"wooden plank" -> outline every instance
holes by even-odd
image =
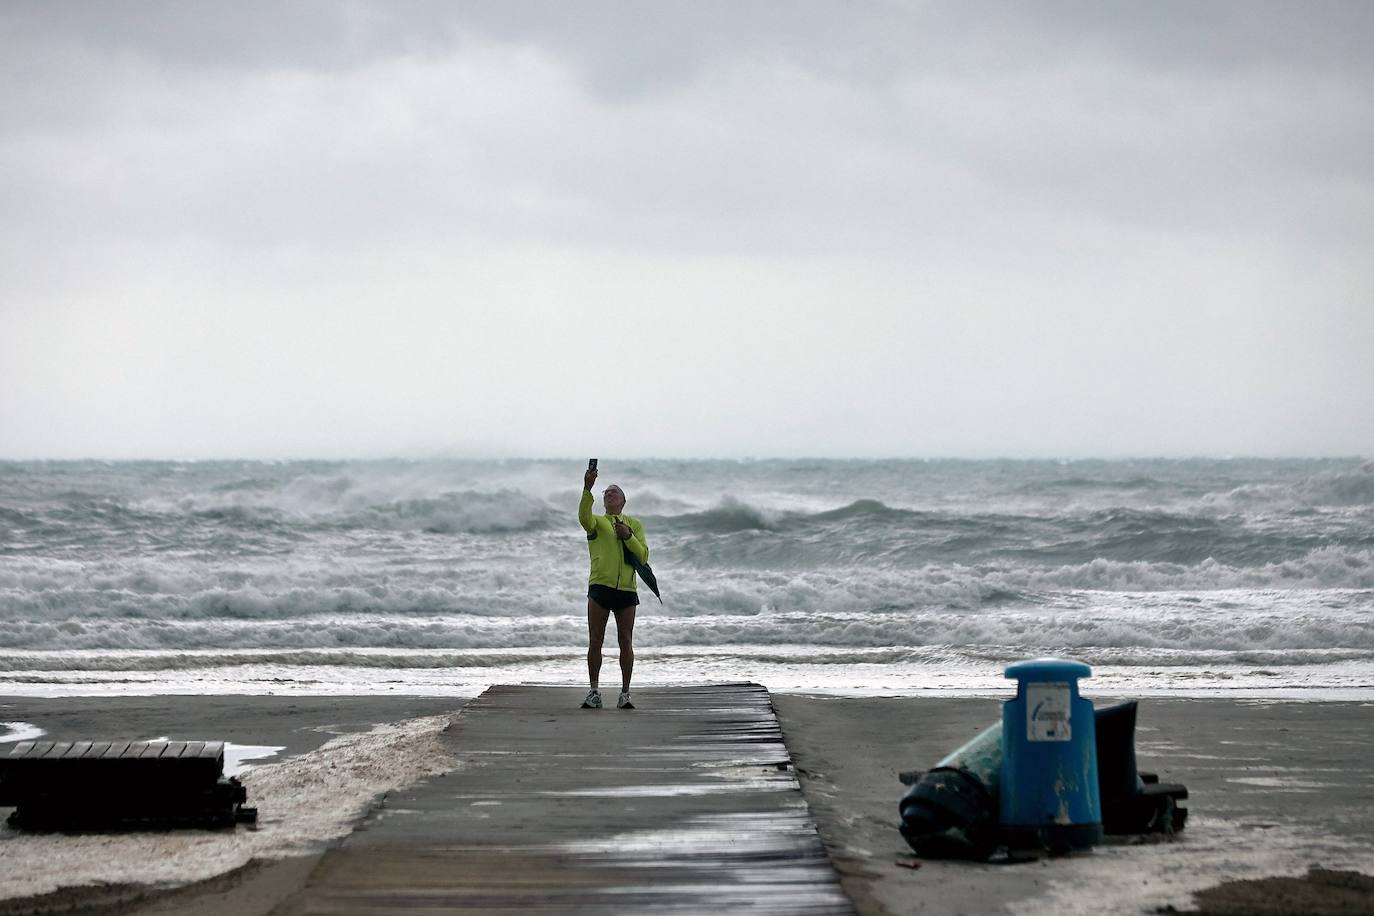
[[[107,750],[101,755],[103,759],[118,759],[123,757],[127,752],[131,742],[112,742]]]
[[[89,741],[77,741],[72,743],[71,747],[63,756],[64,759],[79,759],[85,756],[89,751],[93,742]]]
[[[179,741],[123,742],[80,740],[68,742],[19,742],[6,756],[0,756],[0,760],[23,763],[27,772],[39,772],[28,768],[54,761],[80,763],[85,773],[116,772],[104,768],[114,766],[122,773],[137,774],[143,764],[156,765],[147,773],[211,776],[218,778],[220,767],[215,766],[222,761],[222,742],[183,742]]]
[[[48,750],[42,754],[42,759],[57,759],[63,756],[71,747],[71,742],[54,742]]]
[[[287,914],[379,913],[418,910],[469,913],[735,913],[792,916],[853,913],[822,846],[790,765],[768,692],[756,684],[636,690],[637,710],[579,710],[583,689],[495,686],[467,706],[441,739],[461,765],[444,777],[389,796],[387,808],[396,814],[372,818],[343,845],[325,853],[304,890],[276,912]]]

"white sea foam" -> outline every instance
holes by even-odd
[[[1374,649],[1374,620],[1359,603],[1346,607],[1314,607],[1288,596],[1232,592],[1231,608],[1185,603],[1165,607],[1153,595],[1110,596],[1099,605],[1074,608],[994,609],[957,613],[937,609],[892,611],[770,611],[758,614],[671,616],[643,612],[636,642],[642,646],[809,645],[831,647],[864,647],[1009,644],[1156,649],[1219,649],[1234,652],[1273,649]],[[280,650],[346,652],[369,649],[386,651],[564,649],[581,643],[585,622],[581,615],[541,618],[400,617],[391,615],[263,621],[89,621],[73,626],[0,623],[0,638],[26,648],[0,650],[0,670],[14,667],[14,660],[36,651],[134,649],[158,651],[169,661],[179,656],[166,650]]]
[[[1203,815],[1190,816],[1188,829],[1181,842],[1098,846],[1091,855],[1058,859],[1035,894],[1016,902],[1016,912],[1049,916],[1076,914],[1091,916],[1105,912],[1146,914],[1194,907],[1193,893],[1225,880],[1259,879],[1281,875],[1302,875],[1317,862],[1324,868],[1367,872],[1374,868],[1374,853],[1364,844],[1302,825],[1278,824],[1259,832],[1235,821]]]
[[[790,647],[898,653],[855,664],[933,665],[928,649],[947,645],[970,655],[1008,645],[1051,647],[1088,656],[1117,650],[1120,665],[1187,667],[1168,653],[1227,652],[1238,665],[1246,652],[1361,652],[1374,648],[1374,464],[1355,461],[925,462],[641,462],[606,468],[645,520],[665,604],[643,594],[637,643],[650,650],[728,651],[745,646],[785,666],[800,664]],[[575,651],[585,628],[586,543],[574,517],[582,462],[395,462],[0,464],[0,678],[112,684],[170,670],[204,684],[232,669],[293,681],[307,671],[391,669],[412,683],[443,669],[540,670],[522,652],[553,660]]]
[[[139,619],[291,619],[306,615],[334,616],[342,613],[416,615],[457,613],[496,617],[564,614],[579,602],[583,572],[571,562],[556,564],[532,559],[524,569],[513,569],[497,560],[476,568],[419,560],[380,563],[374,558],[295,557],[277,561],[256,558],[213,564],[151,558],[96,562],[23,557],[0,561],[0,621],[56,622],[109,617]],[[1001,561],[978,565],[930,564],[912,570],[865,566],[818,570],[775,570],[743,568],[676,570],[670,561],[658,566],[672,602],[666,613],[685,616],[725,612],[751,614],[775,608],[818,609],[921,607],[971,609],[1010,602],[1055,603],[1069,593],[1102,591],[1349,590],[1374,590],[1374,549],[1324,545],[1280,562],[1244,567],[1207,559],[1195,564],[1132,562],[1098,559],[1078,564],[1032,566]]]
[[[642,649],[635,678],[641,686],[749,680],[765,683],[776,692],[817,692],[850,695],[910,694],[1007,696],[1008,683],[1001,673],[1009,663],[1034,655],[1071,655],[1091,663],[1094,673],[1083,689],[1092,696],[1212,696],[1369,701],[1374,698],[1374,682],[1368,657],[1323,657],[1323,653],[1275,653],[1260,663],[1235,661],[1225,653],[1164,655],[1165,664],[1136,664],[1138,657],[1116,664],[1108,651],[1007,645],[976,647],[941,646],[896,653],[891,650],[827,650],[804,646],[776,646]],[[584,650],[507,660],[502,666],[446,667],[385,667],[274,663],[267,659],[234,666],[133,671],[17,671],[3,678],[4,692],[29,696],[215,694],[339,695],[414,695],[472,697],[494,683],[569,684],[585,676]]]
[[[44,729],[38,727],[30,723],[20,722],[0,722],[0,726],[5,729],[0,735],[0,743],[12,743],[31,740],[41,737],[45,733]]]

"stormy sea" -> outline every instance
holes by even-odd
[[[927,461],[885,460],[622,461],[602,456],[598,488],[618,482],[646,530],[663,603],[643,589],[636,639],[638,684],[754,680],[775,690],[865,694],[995,694],[1008,689],[1002,673],[1009,661],[1050,654],[1090,663],[1092,693],[1374,699],[1374,464],[1360,460]],[[476,695],[489,683],[582,683],[588,547],[576,519],[584,461],[389,461],[353,462],[0,462],[0,694],[22,695],[215,693]]]

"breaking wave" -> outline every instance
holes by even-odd
[[[435,569],[425,565],[336,564],[248,562],[195,566],[155,560],[98,564],[25,558],[0,565],[0,621],[114,618],[155,621],[208,619],[269,620],[348,614],[442,615],[459,613],[485,617],[559,616],[584,600],[584,573],[575,566],[529,565],[518,573],[492,564],[473,569]],[[1045,566],[998,562],[981,565],[932,564],[912,569],[855,567],[826,570],[679,569],[668,563],[658,568],[671,615],[687,616],[717,612],[751,614],[780,609],[822,610],[934,608],[968,609],[1015,604],[1049,606],[1089,592],[1197,592],[1268,589],[1374,590],[1374,550],[1324,547],[1290,560],[1253,567],[1230,566],[1210,559],[1194,564],[1127,562],[1098,559],[1086,563]]]
[[[1203,504],[1231,508],[1288,508],[1355,507],[1374,506],[1374,462],[1368,462],[1355,469],[1325,471],[1291,482],[1248,483],[1220,493],[1209,493],[1202,498]]]
[[[1119,649],[1119,658],[1155,658],[1159,650],[1258,652],[1358,651],[1374,655],[1374,623],[1362,606],[1372,597],[1365,593],[1343,607],[1315,605],[1274,594],[1236,594],[1203,601],[1142,602],[1118,595],[1082,607],[1000,608],[954,613],[943,610],[863,611],[773,611],[750,614],[644,615],[635,637],[640,647],[806,647],[795,651],[817,653],[829,648],[857,649],[956,646],[1014,647],[1022,654],[1035,647]],[[203,652],[217,650],[327,652],[329,660],[314,659],[311,664],[341,664],[383,649],[401,653],[423,650],[434,655],[429,661],[405,663],[427,667],[454,666],[474,651],[519,653],[538,648],[575,653],[585,636],[585,617],[576,613],[542,618],[351,616],[268,621],[246,620],[139,621],[112,619],[39,623],[28,621],[0,621],[0,667],[28,670],[34,652],[131,650],[167,653],[166,664],[203,664]],[[474,664],[502,664],[499,657]],[[244,664],[227,657],[220,664]]]
[[[314,667],[432,670],[459,669],[496,669],[551,662],[574,666],[586,656],[583,648],[552,646],[516,651],[488,650],[383,649],[355,650],[306,649],[107,652],[95,654],[64,652],[0,653],[0,672],[133,672],[188,671],[240,666]],[[799,664],[828,666],[941,664],[959,658],[997,664],[1023,657],[1027,647],[992,643],[955,646],[948,644],[894,647],[824,647],[785,643],[776,645],[723,647],[677,646],[657,650],[654,655],[681,663],[696,658],[715,661],[725,658],[746,669],[751,664]],[[1176,668],[1220,664],[1258,666],[1312,666],[1374,661],[1374,648],[1346,649],[1259,649],[1236,651],[1207,648],[1120,648],[1074,645],[1076,655],[1094,665],[1141,666]]]
[[[1332,461],[948,462],[634,462],[616,470],[646,528],[665,603],[645,597],[637,640],[647,651],[722,653],[819,665],[915,665],[949,652],[998,661],[1036,647],[1119,665],[1203,666],[1215,651],[1255,666],[1371,662],[1374,634],[1374,462]],[[0,463],[0,671],[154,671],[203,666],[518,667],[530,656],[576,661],[584,627],[587,544],[574,518],[582,462],[40,463]]]

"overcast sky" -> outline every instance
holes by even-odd
[[[0,2],[0,457],[702,456],[1374,455],[1374,3],[775,3],[19,2]]]

